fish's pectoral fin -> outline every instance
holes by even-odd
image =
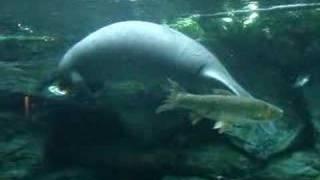
[[[79,97],[87,97],[91,98],[94,97],[91,90],[88,86],[87,84],[79,72],[75,71],[71,71],[69,77],[72,83],[74,94]]]
[[[199,121],[203,119],[204,118],[200,115],[196,113],[193,112],[189,114],[189,118],[191,119],[192,126],[196,125]]]
[[[217,121],[213,127],[212,129],[218,130],[218,131],[220,134],[225,132],[226,130],[230,129],[231,125],[231,124],[225,121]]]
[[[222,89],[212,89],[212,93],[215,94],[220,95],[231,96],[235,96],[235,94],[228,90]]]

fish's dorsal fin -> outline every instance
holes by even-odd
[[[184,93],[186,92],[178,83],[174,81],[169,78],[168,77],[169,87],[169,94],[166,98],[164,102],[165,103],[161,105],[156,109],[156,113],[158,114],[165,111],[169,111],[174,109],[177,108],[177,100],[179,93]]]
[[[169,84],[169,86],[170,90],[169,88],[170,93],[185,92],[187,91],[182,87],[179,85],[179,83],[169,78],[167,80]]]
[[[192,126],[196,125],[199,121],[203,119],[203,118],[200,114],[192,112],[189,114],[190,121],[191,119]]]
[[[218,95],[233,96],[234,96],[236,95],[231,92],[231,91],[223,89],[212,89],[212,93]]]

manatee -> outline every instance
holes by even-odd
[[[150,22],[138,21],[124,21],[105,26],[92,33],[77,43],[67,51],[58,65],[55,75],[50,81],[58,78],[66,80],[74,85],[76,84],[86,88],[90,91],[95,88],[98,89],[109,82],[121,80],[139,80],[152,81],[156,79],[162,79],[165,81],[169,78],[174,79],[181,83],[179,80],[191,81],[191,79],[195,77],[207,82],[216,81],[220,82],[237,95],[241,96],[252,97],[249,93],[237,83],[218,59],[218,58],[202,45],[189,37],[177,31],[166,26]]]

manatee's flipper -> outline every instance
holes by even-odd
[[[179,86],[180,85],[176,82],[170,79],[168,79],[169,85],[170,85],[169,94],[164,102],[164,104],[160,106],[156,109],[156,112],[157,114],[162,112],[172,110],[176,108],[177,106],[177,98],[180,92],[185,92],[183,88]]]
[[[94,100],[94,96],[95,97],[91,90],[87,85],[85,81],[79,73],[75,71],[72,71],[70,74],[70,79],[72,83],[72,93],[75,98],[84,101],[90,101]]]
[[[214,129],[218,130],[218,131],[220,134],[225,132],[226,131],[231,128],[231,124],[229,122],[223,121],[217,121],[213,127],[212,129]]]
[[[197,124],[199,121],[203,119],[204,118],[200,115],[196,113],[191,113],[190,112],[189,117],[191,120],[191,122],[193,126]]]

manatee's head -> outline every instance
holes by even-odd
[[[43,79],[38,85],[37,89],[36,90],[37,93],[43,96],[48,96],[52,97],[55,96],[57,97],[69,95],[73,88],[73,84],[72,81],[67,74],[61,73],[55,70],[55,71],[52,72],[48,74],[48,76]]]
[[[280,108],[272,104],[259,100],[254,103],[254,107],[251,112],[250,117],[254,120],[275,120],[280,119],[283,117],[284,111]]]

